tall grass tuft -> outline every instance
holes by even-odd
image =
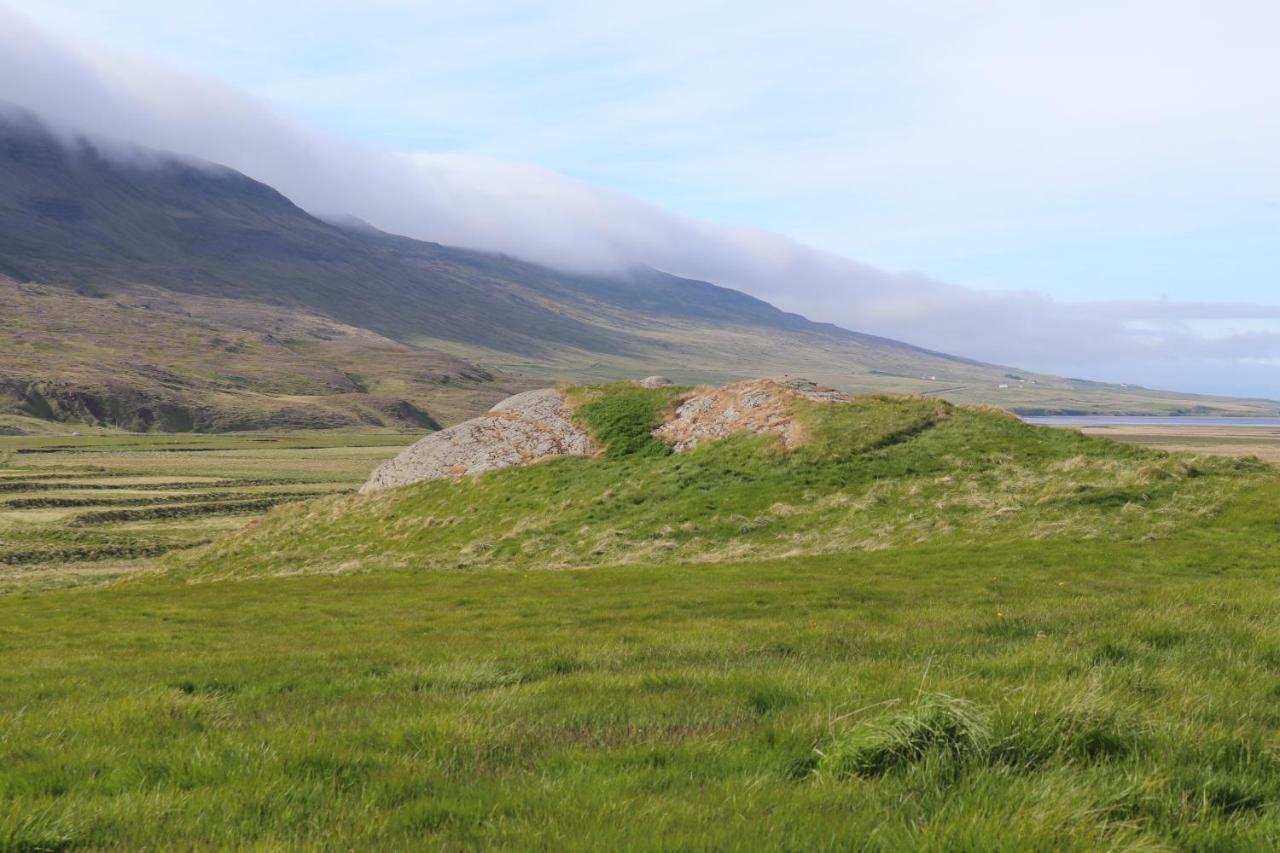
[[[860,723],[836,738],[825,750],[818,750],[817,774],[837,779],[855,776],[874,777],[919,761],[931,753],[937,753],[950,764],[958,766],[986,755],[992,743],[991,731],[985,714],[968,701],[940,693],[922,694],[906,709]]]
[[[1089,688],[1065,700],[1056,708],[1013,707],[995,723],[1001,735],[992,753],[993,760],[1006,765],[1026,769],[1035,769],[1053,761],[1087,764],[1116,760],[1142,751],[1153,733],[1135,708],[1116,705],[1104,697],[1098,683],[1093,683]]]

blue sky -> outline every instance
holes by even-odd
[[[633,9],[606,3],[442,3],[402,0],[182,3],[147,0],[8,0],[8,6],[68,46],[211,80],[297,126],[374,151],[397,152],[485,183],[484,192],[547,198],[549,177],[526,190],[524,178],[541,170],[626,196],[680,218],[735,229],[716,233],[717,245],[745,241],[756,228],[902,276],[904,294],[915,270],[944,285],[912,291],[912,298],[963,301],[970,326],[1011,317],[1067,315],[1057,336],[1013,335],[1002,349],[980,328],[958,335],[890,303],[850,297],[805,263],[813,283],[788,289],[744,275],[730,283],[825,319],[1034,368],[1168,385],[1277,395],[1280,262],[1280,50],[1280,4],[1255,0],[1080,2],[911,0],[895,3],[652,2]],[[1115,339],[1081,353],[1079,336],[1105,319]],[[371,208],[357,211],[409,232],[418,220]],[[271,165],[233,149],[212,151],[241,168]],[[680,272],[716,272],[733,279],[734,263],[690,263]],[[1211,310],[1165,311],[1165,304],[1214,304]],[[314,205],[359,198],[333,194]],[[464,243],[468,234],[434,223]]]

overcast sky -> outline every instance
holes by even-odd
[[[402,234],[499,250],[578,270],[644,263],[737,286],[810,317],[1029,369],[1186,389],[1280,396],[1280,30],[1280,2],[1163,0],[814,2],[441,3],[406,0],[224,0],[218,3],[81,0],[0,0],[0,96],[67,124],[227,163],[278,187],[309,210],[353,213]]]

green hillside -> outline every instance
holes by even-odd
[[[279,573],[480,567],[574,567],[628,563],[743,559],[875,550],[916,543],[1162,536],[1215,509],[1265,468],[1258,462],[1186,459],[1090,438],[1064,430],[1031,427],[999,411],[955,406],[924,398],[864,397],[847,404],[793,403],[812,440],[794,452],[783,452],[770,437],[742,435],[676,455],[647,435],[682,388],[641,389],[629,383],[570,390],[584,401],[576,414],[607,448],[601,458],[565,458],[458,481],[432,481],[368,496],[340,497],[274,510],[258,525],[177,563],[181,571],[219,577]]]
[[[0,436],[54,435],[68,432],[68,427],[49,420],[18,415],[10,415],[0,414]]]

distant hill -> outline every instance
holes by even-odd
[[[1276,413],[1276,404],[1168,394],[1027,374],[809,321],[734,290],[645,268],[614,277],[569,275],[515,259],[388,235],[354,218],[323,220],[304,212],[277,191],[231,169],[127,146],[60,138],[26,112],[0,109],[0,352],[0,410],[49,419],[95,422],[135,429],[212,430],[277,426],[432,426],[472,415],[513,390],[556,379],[597,380],[662,372],[684,382],[720,381],[751,375],[794,372],[850,390],[902,390],[1038,412]]]

